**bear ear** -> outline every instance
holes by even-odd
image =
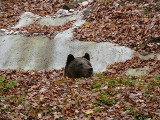
[[[71,54],[69,54],[67,58],[67,62],[66,65],[70,65],[68,64],[75,59],[73,55]]]
[[[90,55],[88,53],[84,53],[86,54],[82,57],[85,58],[90,61]]]

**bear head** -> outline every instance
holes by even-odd
[[[65,76],[72,78],[88,77],[91,77],[93,73],[93,69],[91,64],[90,61],[90,55],[87,53],[85,53],[85,55],[81,57],[75,57],[71,54],[68,55],[66,64],[65,68],[64,75]]]

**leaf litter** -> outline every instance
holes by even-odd
[[[17,85],[6,90],[0,88],[0,92],[1,96],[0,101],[0,111],[1,119],[14,119],[16,118],[23,119],[84,119],[88,118],[89,119],[127,119],[127,118],[131,119],[138,118],[143,117],[141,118],[160,119],[159,111],[160,112],[159,106],[160,102],[160,91],[159,87],[160,83],[160,76],[153,76],[155,77],[148,76],[138,77],[120,76],[116,77],[111,76],[107,76],[104,74],[96,74],[91,78],[70,79],[62,76],[64,70],[40,71],[35,71],[13,70],[0,70],[0,74],[1,78],[5,78],[5,82],[12,80],[16,81]]]
[[[63,77],[63,70],[40,71],[8,70],[0,70],[0,119],[28,119],[26,120],[35,119],[96,119],[94,120],[103,119],[156,119],[160,119],[160,74],[160,61],[155,57],[147,60],[143,60],[138,57],[135,57],[130,60],[107,66],[106,72],[97,74],[90,78],[72,79]],[[155,53],[159,53],[159,46],[156,44],[150,46],[149,44],[143,51],[140,45],[150,36],[157,37],[160,35],[159,22],[159,3],[155,1],[140,1],[138,2],[133,0],[129,1],[125,0],[123,1],[115,0],[117,1],[110,0],[106,2],[101,0],[101,2],[97,1],[93,6],[89,14],[84,18],[88,21],[83,26],[75,30],[74,37],[79,40],[100,42],[105,41],[133,48],[134,49],[143,54],[147,54],[151,52]],[[51,3],[47,0],[38,2],[34,1],[25,1],[21,0],[15,1],[10,1],[6,0],[2,2],[1,13],[0,28],[10,28],[18,22],[18,17],[22,12],[29,11],[42,16],[54,14],[58,9],[64,5],[64,3],[60,3],[56,0]],[[153,68],[148,71],[146,76],[137,77],[125,76],[124,73],[128,68],[135,68],[144,67],[147,66]],[[28,31],[32,33],[37,32],[34,28],[38,29],[38,32],[49,35],[54,34],[48,26],[30,25],[31,26],[21,29],[29,29]],[[60,28],[52,28],[56,30]],[[47,29],[49,32],[45,33]]]
[[[160,28],[159,24],[160,16],[160,10],[156,8],[160,6],[160,2],[145,0],[147,1],[138,1],[140,2],[133,0],[130,1],[126,0],[122,1],[116,0],[111,0],[109,1],[95,2],[90,11],[90,12],[87,17],[85,17],[87,22],[79,28],[76,28],[74,32],[74,39],[77,39],[83,41],[105,42],[109,42],[114,43],[120,45],[129,47],[145,55],[151,53],[159,53],[160,51],[160,46],[156,44],[152,45],[153,46],[145,45],[148,47],[144,50],[143,51],[141,44],[143,43],[151,37],[159,37],[160,35]],[[158,44],[159,42],[160,44],[160,38],[159,40]]]

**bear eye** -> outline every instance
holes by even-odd
[[[84,64],[81,63],[78,65],[82,66]]]
[[[82,66],[84,64],[80,63],[79,64],[78,66]]]

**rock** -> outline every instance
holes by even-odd
[[[68,54],[77,54],[75,55],[80,56],[85,55],[83,54],[87,52],[90,54],[91,58],[91,63],[95,72],[102,72],[106,70],[106,66],[113,63],[121,61],[125,61],[132,58],[134,55],[134,51],[129,48],[122,46],[120,46],[106,42],[97,43],[95,42],[84,42],[76,40],[73,40],[73,29],[78,27],[85,23],[85,20],[83,20],[82,11],[78,12],[76,12],[71,16],[52,18],[53,17],[47,18],[44,17],[35,22],[39,23],[37,24],[46,25],[62,25],[69,21],[74,20],[75,20],[75,22],[70,29],[63,31],[58,33],[53,40],[49,40],[46,36],[41,35],[33,36],[26,36],[27,32],[22,32],[15,35],[10,35],[4,34],[0,35],[0,69],[11,69],[38,70],[42,70],[63,69],[61,68],[65,66],[66,59]],[[26,23],[22,25],[18,24],[21,26],[21,25],[28,26],[26,25],[33,23],[27,22]],[[31,21],[35,21],[35,17],[30,17]],[[35,14],[31,14],[31,16],[33,15]],[[17,23],[20,23],[21,19],[20,21]],[[97,64],[100,63],[102,64]]]
[[[24,109],[24,106],[20,104],[21,105],[18,105],[17,109],[22,109],[20,110]]]
[[[74,12],[74,9],[70,9],[69,12]]]
[[[18,28],[26,26],[32,24],[40,18],[42,18],[38,15],[36,15],[30,12],[27,12],[23,13],[20,17],[20,19],[18,23],[16,23],[18,24],[12,27],[13,28]]]
[[[83,7],[88,5],[89,3],[86,1],[83,2],[79,4],[82,6],[83,6]]]
[[[96,0],[88,0],[89,3],[91,3],[95,1]]]
[[[125,74],[127,75],[134,76],[143,76],[147,74],[147,70],[149,70],[149,67],[144,67],[146,68],[138,68],[134,69],[130,68],[127,70]]]

